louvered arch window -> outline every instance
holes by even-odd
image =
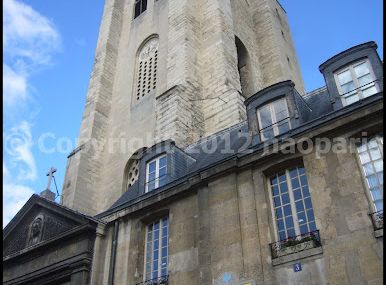
[[[137,101],[141,99],[146,96],[146,95],[155,91],[157,86],[157,76],[158,56],[159,40],[157,37],[153,37],[147,41],[138,52],[136,78],[135,93],[135,97]]]

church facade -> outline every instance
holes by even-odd
[[[51,201],[45,190],[43,197],[34,195],[4,230],[3,242],[3,284],[156,284],[185,285],[383,284],[383,65],[374,42],[363,43],[334,55],[318,67],[325,80],[325,86],[305,94],[302,79],[284,8],[275,0],[196,0],[106,0],[81,128],[79,146],[69,155],[60,205]]]

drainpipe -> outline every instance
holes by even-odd
[[[109,273],[108,284],[110,285],[114,285],[114,276],[116,257],[117,242],[119,226],[119,222],[117,219],[114,224],[114,228],[112,240],[111,253],[110,262]]]

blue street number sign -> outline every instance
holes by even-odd
[[[295,273],[296,272],[302,271],[301,263],[295,263],[293,267]]]

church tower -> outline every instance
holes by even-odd
[[[95,61],[90,80],[80,131],[78,147],[69,155],[62,194],[62,203],[66,206],[91,215],[104,211],[114,203],[138,177],[136,152],[163,140],[172,139],[182,148],[204,137],[246,120],[244,100],[264,88],[280,81],[292,80],[300,94],[304,93],[303,83],[285,12],[277,0],[106,0],[95,55]]]

